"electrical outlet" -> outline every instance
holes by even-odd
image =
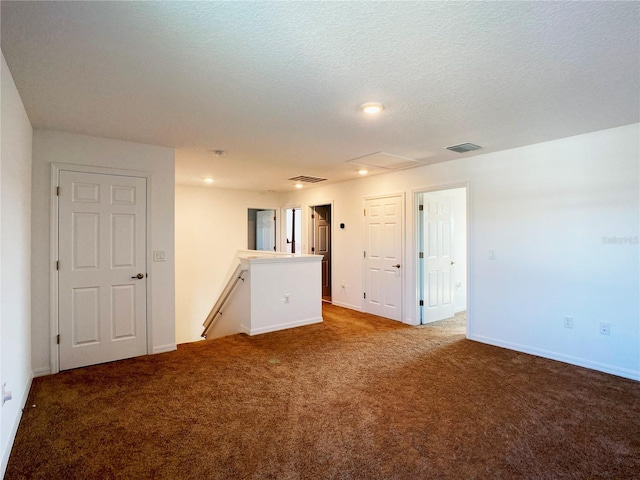
[[[563,323],[564,327],[569,329],[573,328],[573,317],[569,316],[564,316],[563,321]]]
[[[284,303],[290,303],[290,293],[289,295],[288,293],[284,295]]]
[[[599,330],[601,335],[610,335],[610,323],[608,322],[600,322],[600,325]]]

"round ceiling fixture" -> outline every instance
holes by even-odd
[[[361,105],[360,109],[365,113],[370,114],[375,114],[380,112],[385,109],[384,105],[383,105],[379,103],[371,102],[373,103],[366,103],[362,105]]]
[[[296,185],[295,183],[295,188],[299,189],[303,188],[303,185],[299,183],[297,183]]]
[[[362,176],[363,176],[368,174],[368,170],[366,169],[361,169],[357,172]]]
[[[203,181],[208,184],[210,184],[214,183],[214,179],[209,177],[208,178],[204,178]]]

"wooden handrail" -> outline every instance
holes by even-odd
[[[201,336],[206,339],[207,334],[216,321],[218,317],[222,315],[222,309],[229,297],[240,280],[244,281],[243,275],[245,270],[242,264],[238,264],[236,268],[209,314],[203,324],[204,328],[203,332]]]

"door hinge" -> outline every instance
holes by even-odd
[[[424,306],[424,301],[422,300],[419,301],[419,306]]]
[[[56,343],[59,344],[60,344],[60,337],[59,333],[56,337]]]
[[[363,258],[366,258],[366,251],[363,251]]]
[[[314,219],[315,217],[314,213],[313,215],[312,213],[311,218]]]
[[[274,215],[273,220],[276,221],[276,216],[275,217]]]
[[[60,186],[57,186],[56,189],[56,196],[60,196]]]
[[[59,270],[60,268],[60,262],[58,261],[56,261],[56,270]]]
[[[419,258],[422,259],[424,258],[424,254],[423,252],[419,252]]]
[[[423,205],[419,205],[419,211],[423,211],[424,210],[424,206]]]
[[[363,292],[363,298],[366,299],[366,292]]]
[[[312,253],[315,252],[315,247],[311,247],[311,251]]]
[[[366,216],[366,209],[363,209],[363,215]]]

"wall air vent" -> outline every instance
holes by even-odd
[[[288,179],[288,180],[297,182],[316,183],[328,180],[324,178],[323,178],[308,176],[300,175],[302,176],[293,177]]]
[[[460,144],[446,147],[446,149],[459,153],[465,153],[471,151],[477,150],[482,148],[483,147],[470,143],[464,143]]]

